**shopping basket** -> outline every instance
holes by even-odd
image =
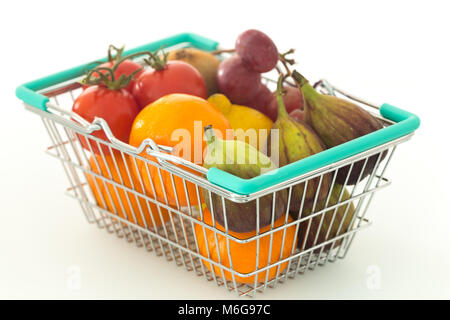
[[[106,122],[98,118],[90,123],[71,112],[72,103],[82,89],[79,81],[93,65],[84,64],[77,67],[21,85],[16,90],[16,96],[24,102],[26,109],[40,116],[51,140],[47,153],[60,160],[69,181],[68,195],[78,201],[88,222],[167,259],[239,295],[253,296],[308,271],[345,257],[358,231],[370,225],[366,213],[376,191],[386,188],[391,182],[384,175],[398,144],[410,139],[421,123],[417,116],[388,104],[377,106],[351,95],[323,80],[316,83],[315,89],[325,94],[337,95],[352,101],[370,112],[384,124],[382,129],[280,168],[273,174],[263,174],[251,179],[243,179],[215,168],[207,169],[171,154],[171,147],[159,145],[148,139],[136,148],[120,141],[113,136]],[[212,211],[208,222],[203,196],[222,200],[225,218],[227,208],[224,202],[245,203],[254,201],[257,222],[260,214],[260,199],[270,195],[274,202],[280,191],[285,190],[290,202],[293,188],[301,183],[307,189],[313,180],[321,182],[326,175],[332,176],[330,190],[334,189],[338,169],[363,163],[363,167],[375,156],[376,162],[370,176],[360,177],[355,184],[347,185],[347,179],[335,199],[331,200],[331,190],[321,205],[316,197],[308,213],[303,199],[297,214],[292,217],[287,214],[278,221],[272,220],[268,227],[262,228],[256,223],[255,231],[242,237],[217,223]],[[183,33],[127,51],[126,55],[146,50],[154,51],[163,46],[167,50],[183,47],[193,47],[208,51],[217,50],[218,42],[190,33]],[[169,176],[172,182],[163,186],[164,196],[169,191],[179,197],[180,190],[188,201],[169,203],[167,197],[157,197],[144,191],[143,185],[146,178],[137,168],[137,162],[143,163],[150,177],[162,182],[161,175]],[[118,156],[108,162],[103,150],[114,151]],[[92,161],[91,155],[94,147],[101,151],[101,157]],[[92,133],[103,130],[108,141],[96,138]],[[80,139],[88,140],[90,151],[81,146]],[[182,190],[174,188],[174,180],[182,181]],[[267,85],[274,87],[273,81],[266,77]],[[143,151],[150,155],[151,159],[142,156]]]

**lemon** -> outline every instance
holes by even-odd
[[[223,114],[224,114],[231,126],[234,132],[234,138],[248,143],[261,151],[264,151],[269,133],[273,125],[272,120],[262,113],[252,108],[245,106],[232,104],[226,96],[219,93],[211,95],[208,99],[208,102],[214,106]]]

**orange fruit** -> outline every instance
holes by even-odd
[[[145,228],[144,218],[148,228],[161,225],[163,221],[169,221],[168,210],[160,208],[161,214],[160,216],[157,206],[149,201],[146,201],[143,197],[124,189],[124,188],[109,182],[106,182],[98,177],[95,177],[88,173],[86,175],[90,187],[99,206],[133,223],[137,223],[140,226]],[[134,190],[139,193],[143,191],[140,182],[131,169],[134,166],[129,158],[125,155],[126,165],[120,154],[105,155],[106,163],[100,155],[92,155],[89,159],[90,168],[93,172],[124,186]]]
[[[209,259],[219,263],[219,255],[220,257],[220,264],[237,272],[245,274],[257,270],[256,263],[260,269],[269,265],[269,253],[270,255],[270,265],[290,256],[296,246],[297,241],[295,225],[281,229],[273,233],[272,240],[270,234],[259,238],[259,253],[257,239],[241,243],[226,237],[211,230],[197,223],[194,228],[200,254],[205,257],[209,255]],[[257,273],[257,283],[265,281],[267,276],[270,281],[286,269],[288,262],[284,262],[267,270]],[[213,270],[216,275],[221,277],[225,276],[226,280],[233,280],[232,273],[226,270],[222,270],[219,266],[213,265]],[[256,231],[244,233],[238,233],[229,231],[228,234],[238,239],[248,239],[256,235]],[[235,275],[236,282],[252,284],[255,282],[255,275],[245,277],[243,276]],[[205,224],[212,226],[212,219],[210,211],[206,207],[203,211]],[[283,226],[285,222],[286,216],[284,215],[274,222],[274,228]],[[261,234],[271,229],[270,225],[259,230]],[[208,261],[204,260],[206,267],[211,270],[211,265]],[[216,223],[216,228],[222,231],[226,230]],[[288,217],[287,223],[294,221]],[[259,255],[257,264],[257,254]],[[284,243],[282,246],[283,240],[284,233]]]
[[[186,94],[170,94],[161,98],[144,108],[138,115],[133,123],[129,141],[130,145],[137,147],[146,139],[151,138],[156,144],[174,147],[172,154],[177,155],[191,162],[202,165],[204,152],[206,144],[203,138],[203,127],[209,125],[225,138],[227,129],[232,129],[225,116],[212,105],[204,99]],[[148,164],[148,171],[144,161],[138,160],[138,169],[144,181],[144,185],[147,192],[163,202],[168,201],[169,205],[176,206],[178,201],[178,206],[185,206],[189,203],[195,205],[199,205],[197,195],[195,184],[186,181],[186,189],[181,178],[164,170],[160,170],[155,166]],[[158,160],[144,152],[140,155],[158,163]],[[184,169],[196,174],[197,172],[178,165]]]

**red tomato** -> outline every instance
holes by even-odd
[[[136,80],[132,92],[138,103],[141,108],[145,107],[149,104],[168,94],[177,93],[182,93],[197,96],[206,99],[207,97],[207,92],[205,82],[200,73],[193,67],[187,63],[180,61],[174,60],[166,62],[165,66],[160,70],[152,68],[145,70]]]
[[[133,77],[133,79],[137,79],[138,76],[144,71],[141,65],[131,60],[127,59],[122,61],[114,72],[114,76],[116,80],[122,75],[129,76],[137,70],[142,69],[142,70],[136,73]],[[115,61],[109,61],[97,66],[100,68],[113,68]],[[135,81],[131,80],[128,85],[124,88],[131,93]],[[108,74],[108,72],[104,71],[98,71],[104,74]],[[92,75],[94,77],[98,77],[97,72]],[[85,89],[89,86],[83,86]]]
[[[140,110],[134,97],[125,89],[112,90],[103,85],[94,85],[89,87],[80,94],[75,101],[72,110],[86,120],[92,122],[95,117],[103,118],[108,124],[114,137],[128,144],[131,127],[135,118]],[[100,150],[95,140],[89,139],[89,142],[94,153],[100,154]],[[108,141],[103,130],[93,132],[92,135],[101,139]],[[88,142],[83,136],[79,135],[80,141],[82,145],[85,149],[90,150]],[[102,144],[102,150],[104,154],[110,154],[108,146]]]

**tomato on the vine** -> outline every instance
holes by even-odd
[[[124,47],[120,48],[110,45],[108,51],[108,61],[103,63],[97,67],[101,69],[98,72],[105,74],[103,68],[107,68],[112,69],[117,63],[118,65],[114,71],[114,75],[116,79],[123,75],[128,77],[134,74],[128,85],[124,88],[131,93],[134,85],[134,81],[143,71],[142,66],[136,62],[135,62],[130,59],[123,58]],[[92,77],[99,77],[98,73],[93,73]],[[116,50],[116,54],[113,57],[112,50]],[[84,88],[88,88],[85,85]]]
[[[129,83],[124,89],[131,93],[134,85],[135,81],[143,71],[142,66],[135,62],[127,59],[127,60],[122,61],[117,68],[114,73],[115,77],[118,78],[122,75],[129,76],[138,70],[140,70],[133,76],[133,80],[132,78]],[[105,63],[100,65],[99,67],[113,68],[116,62],[107,62]]]
[[[132,93],[141,108],[145,107],[149,104],[166,95],[174,93],[182,93],[196,96],[207,99],[207,91],[205,82],[199,71],[189,64],[185,62],[176,60],[170,61],[162,60],[155,55],[152,55],[153,61],[145,60],[151,66],[136,78]]]
[[[100,77],[93,75],[96,69],[92,70],[85,80],[85,83],[89,85],[76,99],[73,104],[72,111],[79,115],[87,121],[92,122],[96,117],[103,118],[107,123],[114,137],[128,144],[129,136],[134,119],[140,111],[140,109],[135,99],[130,92],[124,89],[129,83],[132,77],[122,77],[115,79],[113,75],[115,70],[111,69],[102,68],[98,71],[106,71],[106,74],[100,74]],[[101,145],[101,151],[105,154],[110,154],[109,146],[97,142],[92,139],[86,139],[83,135],[78,135],[82,146],[87,150],[91,150],[97,154],[101,153],[98,145]],[[92,135],[103,140],[109,141],[102,129],[101,131],[94,131]],[[108,79],[107,75],[111,76]]]

